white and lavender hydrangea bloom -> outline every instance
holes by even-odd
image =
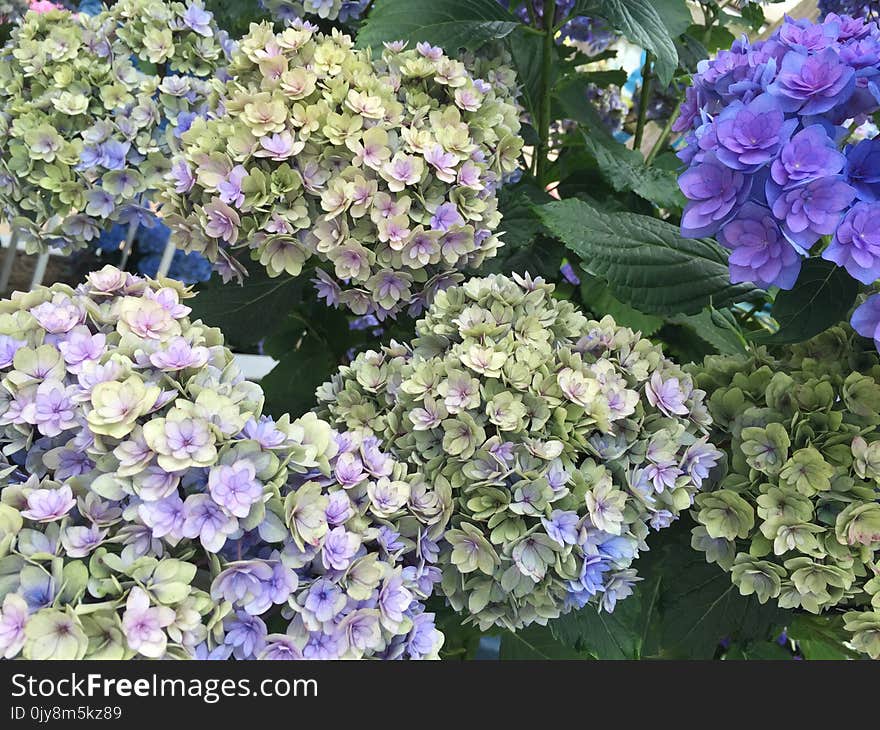
[[[876,576],[880,543],[880,362],[875,351],[847,327],[834,327],[805,344],[781,348],[772,354],[761,348],[747,356],[714,356],[690,369],[698,385],[713,393],[707,404],[715,422],[710,439],[725,451],[725,468],[713,474],[692,509],[697,525],[692,531],[692,546],[729,573],[733,583],[743,595],[754,595],[760,603],[774,601],[782,608],[816,613],[848,611],[843,617],[855,648],[880,659],[880,579]],[[871,337],[870,322],[877,322],[877,302],[869,300],[852,318]],[[685,466],[690,471],[704,471],[699,455]]]
[[[377,439],[357,433],[338,433],[311,414],[292,425],[304,450],[289,461],[293,472],[280,494],[275,532],[265,531],[252,544],[243,539],[231,550],[236,556],[212,582],[211,595],[225,616],[225,635],[218,635],[236,658],[283,659],[338,659],[342,658],[413,659],[436,658],[444,636],[435,628],[433,615],[424,611],[424,603],[441,577],[433,563],[438,554],[437,545],[452,509],[449,490],[430,489],[417,477],[408,476],[405,466],[378,450]],[[273,611],[288,622],[285,634],[266,635],[267,612]],[[216,651],[217,633],[209,639],[207,652]]]
[[[226,277],[244,274],[235,249],[245,249],[273,275],[299,276],[307,266],[314,270],[319,296],[358,315],[392,316],[408,308],[415,314],[441,289],[461,278],[457,272],[493,256],[501,243],[495,231],[500,221],[496,192],[502,176],[516,168],[520,146],[518,109],[511,103],[509,78],[474,78],[464,65],[425,43],[407,51],[402,44],[391,44],[377,57],[355,48],[347,35],[325,36],[300,21],[277,35],[270,24],[253,25],[231,60],[220,112],[209,120],[196,119],[182,137],[183,153],[174,160],[165,197],[166,218],[178,247],[204,253]]]
[[[361,354],[318,391],[319,413],[353,432],[374,432],[392,453],[415,468],[437,489],[451,490],[456,507],[440,547],[439,562],[443,572],[442,591],[454,607],[484,629],[494,625],[516,629],[535,622],[541,623],[589,603],[608,611],[629,594],[636,575],[631,567],[651,527],[660,530],[687,508],[721,454],[702,435],[710,422],[701,389],[655,345],[606,318],[600,322],[587,320],[571,303],[553,298],[553,287],[538,278],[490,276],[442,291],[417,325],[412,346],[398,344]]]
[[[6,577],[0,587],[0,655],[10,658],[184,658],[203,655],[260,656],[270,643],[260,615],[275,610],[306,617],[306,629],[291,629],[304,657],[326,655],[333,645],[341,656],[434,657],[443,639],[422,607],[440,574],[430,565],[450,507],[378,450],[375,440],[340,436],[312,415],[295,422],[262,416],[263,391],[242,377],[219,331],[189,318],[188,290],[105,267],[76,288],[60,284],[16,294],[0,303],[2,397],[0,401],[0,568]],[[318,579],[331,582],[344,599],[337,612],[319,621],[297,602]],[[362,621],[371,628],[362,633],[345,627]],[[344,485],[331,475],[344,471]]]
[[[730,251],[731,281],[791,289],[797,280],[802,259],[817,251],[864,284],[874,283],[880,273],[880,245],[876,232],[880,140],[855,137],[851,133],[880,108],[880,26],[873,20],[829,13],[822,23],[787,18],[769,39],[751,43],[744,37],[699,66],[673,129],[685,134],[687,144],[678,154],[689,167],[678,180],[688,202],[682,217],[682,233],[687,236],[715,235]]]

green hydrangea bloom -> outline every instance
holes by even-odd
[[[450,485],[454,501],[451,525],[441,549],[442,589],[452,605],[483,629],[496,625],[513,629],[545,621],[589,602],[609,611],[629,592],[636,573],[629,567],[644,545],[650,526],[660,530],[691,504],[701,482],[721,455],[701,436],[709,421],[701,390],[656,346],[609,318],[591,322],[570,303],[553,297],[553,285],[528,277],[488,276],[440,292],[417,327],[412,345],[392,344],[381,351],[364,352],[318,390],[319,415],[350,431],[376,433],[387,449],[419,471],[429,483]],[[733,534],[749,531],[750,523]]]
[[[875,352],[846,327],[836,327],[808,342],[772,353],[761,347],[747,356],[711,357],[690,370],[697,385],[712,392],[707,403],[715,424],[712,441],[727,452],[727,467],[708,492],[698,496],[693,514],[701,526],[694,530],[692,545],[731,573],[733,581],[744,595],[755,594],[762,603],[774,598],[781,607],[817,612],[847,610],[847,628],[854,632],[853,646],[876,657],[880,648],[880,634],[873,597],[879,591],[877,550],[880,546],[880,410],[880,363]]]
[[[498,73],[494,82],[475,77],[461,61],[453,60],[434,47],[405,50],[405,44],[390,44],[379,54],[355,48],[352,39],[337,32],[324,36],[303,23],[276,34],[270,23],[253,24],[231,59],[228,82],[217,86],[221,102],[215,118],[195,121],[183,137],[183,153],[175,159],[165,201],[173,238],[179,247],[205,254],[225,276],[243,275],[243,266],[233,258],[234,249],[244,248],[273,275],[299,276],[312,259],[321,266],[316,283],[321,296],[360,315],[389,316],[407,308],[418,313],[436,292],[461,279],[458,269],[478,266],[502,244],[495,231],[500,221],[496,192],[503,175],[515,169],[522,144],[518,111],[510,98],[509,78]]]

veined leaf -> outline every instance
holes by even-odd
[[[608,281],[616,297],[643,312],[651,314],[696,314],[709,304],[721,307],[745,298],[757,291],[749,284],[730,284],[726,252],[711,239],[685,239],[680,236],[677,227],[658,219],[631,213],[607,213],[578,198],[552,202],[537,208],[539,216],[549,231],[582,258],[584,268]]]

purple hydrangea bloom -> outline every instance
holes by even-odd
[[[880,294],[876,294],[867,298],[865,302],[858,307],[854,312],[850,321],[853,328],[857,333],[865,337],[873,339],[878,350],[880,350]]]
[[[744,203],[751,189],[751,178],[742,172],[730,168],[721,163],[714,154],[709,153],[703,157],[701,162],[683,173],[679,178],[679,184],[685,196],[689,201],[684,210],[681,223],[683,235],[697,237],[717,232],[720,226],[734,214],[736,209]]]
[[[853,68],[841,62],[838,53],[829,47],[814,55],[808,55],[796,50],[789,51],[783,58],[779,74],[773,83],[769,85],[768,91],[778,99],[781,107],[786,111],[797,111],[803,115],[812,115],[827,112],[835,106],[845,102],[855,89],[855,72]]]
[[[767,198],[775,217],[782,222],[782,230],[786,237],[802,251],[808,251],[821,236],[833,234],[843,214],[855,198],[855,190],[842,179],[841,175],[819,178],[798,187],[784,190],[771,181],[766,185]]]
[[[259,501],[263,495],[263,485],[255,478],[256,472],[253,464],[247,460],[239,460],[230,465],[219,465],[211,469],[208,481],[208,488],[214,501],[233,515],[240,518],[247,517],[253,504]]]
[[[69,485],[64,485],[56,489],[34,489],[27,497],[27,509],[22,511],[21,515],[27,519],[37,522],[47,522],[60,520],[76,506],[76,501]]]
[[[682,388],[682,382],[676,377],[663,379],[660,373],[655,371],[645,386],[645,392],[649,403],[671,417],[675,415],[687,415],[689,411],[686,402],[688,395]]]
[[[784,188],[798,185],[821,177],[837,175],[843,168],[847,158],[838,150],[822,125],[816,124],[802,130],[792,137],[790,141],[784,145],[777,159],[772,162],[771,173],[773,181]]]
[[[731,280],[790,288],[799,276],[800,255],[806,255],[822,237],[834,237],[822,256],[839,264],[862,283],[873,283],[880,272],[875,263],[872,204],[880,199],[880,138],[858,140],[864,132],[864,121],[880,109],[880,24],[829,12],[822,23],[786,18],[769,39],[752,42],[741,38],[712,58],[700,63],[673,128],[682,134],[686,145],[677,153],[689,168],[680,176],[680,186],[688,201],[680,224],[683,236],[716,235],[730,251]]]
[[[770,210],[753,203],[748,203],[738,212],[736,217],[724,226],[718,236],[719,241],[731,251],[729,258],[730,282],[751,282],[761,287],[777,286],[784,289],[792,289],[800,273],[802,257],[785,237]]]
[[[880,202],[857,202],[846,214],[838,226],[832,242],[822,254],[823,258],[845,268],[851,276],[864,284],[871,284],[880,277]]]
[[[196,33],[205,37],[210,37],[214,34],[211,28],[211,22],[213,18],[213,14],[196,2],[192,2],[186,9],[183,18],[184,24]]]
[[[580,520],[577,513],[572,511],[553,510],[549,519],[544,517],[541,520],[549,536],[554,540],[561,545],[573,545],[577,543],[579,529],[578,524]]]
[[[854,145],[850,146],[846,149],[846,162],[845,177],[847,181],[856,191],[858,196],[861,200],[872,201],[880,200],[880,138],[869,139],[863,140]]]
[[[718,144],[715,152],[719,160],[732,169],[752,171],[776,158],[781,147],[789,138],[798,124],[797,119],[786,119],[784,112],[770,95],[762,94],[748,104],[735,102],[726,108],[716,121],[714,129]]]

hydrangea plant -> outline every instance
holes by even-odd
[[[495,229],[500,221],[495,191],[503,174],[515,168],[521,144],[517,109],[486,80],[470,77],[464,65],[425,43],[406,51],[403,44],[391,44],[377,59],[367,50],[355,50],[348,35],[322,35],[301,22],[276,35],[270,24],[253,25],[230,63],[222,114],[211,120],[196,119],[183,137],[183,153],[175,159],[166,199],[167,219],[178,247],[203,252],[227,276],[244,270],[233,257],[234,249],[247,247],[272,276],[298,276],[312,257],[322,265],[315,280],[321,297],[361,315],[389,316],[409,307],[417,313],[437,290],[461,278],[454,272],[493,256],[500,243]]]
[[[880,361],[850,330],[838,327],[774,357],[761,347],[748,356],[710,356],[694,373],[696,384],[712,393],[707,403],[714,422],[713,442],[726,450],[726,468],[696,500],[694,515],[699,525],[693,531],[692,545],[727,571],[743,596],[754,594],[761,603],[775,599],[780,607],[811,612],[844,611],[845,624],[853,633],[853,646],[880,659],[880,498]]]
[[[431,489],[379,450],[376,439],[342,436],[312,414],[294,422],[262,416],[263,391],[240,375],[219,331],[189,319],[188,291],[171,280],[151,281],[106,266],[75,289],[58,284],[0,302],[0,438],[4,457],[0,481],[0,656],[36,659],[229,657],[277,659],[344,657],[435,657],[443,638],[422,606],[440,572],[430,564],[437,552],[436,541],[451,510],[449,494]]]
[[[86,246],[111,220],[124,220],[138,211],[139,196],[145,192],[164,163],[152,134],[159,114],[153,97],[155,80],[137,70],[125,52],[114,52],[106,19],[54,10],[43,14],[29,13],[13,33],[0,58],[0,204],[30,253],[54,247],[66,250]]]
[[[821,24],[787,18],[769,39],[750,44],[744,37],[709,61],[701,61],[674,128],[686,134],[687,145],[679,154],[689,167],[678,180],[688,203],[682,216],[682,233],[687,236],[715,235],[730,251],[730,281],[791,289],[797,281],[804,257],[819,253],[865,285],[880,277],[880,188],[876,170],[880,152],[880,137],[851,142],[852,131],[880,108],[880,27],[874,22],[831,14]]]
[[[319,413],[349,431],[377,433],[389,450],[414,467],[436,488],[453,492],[454,512],[440,554],[443,591],[453,606],[485,630],[494,625],[516,629],[592,603],[609,612],[630,593],[637,574],[632,565],[650,530],[666,527],[688,506],[720,454],[702,434],[710,422],[701,389],[655,345],[609,318],[591,322],[569,302],[555,299],[553,286],[538,278],[494,276],[473,279],[440,293],[417,325],[412,346],[394,343],[380,351],[363,352],[318,391]]]

